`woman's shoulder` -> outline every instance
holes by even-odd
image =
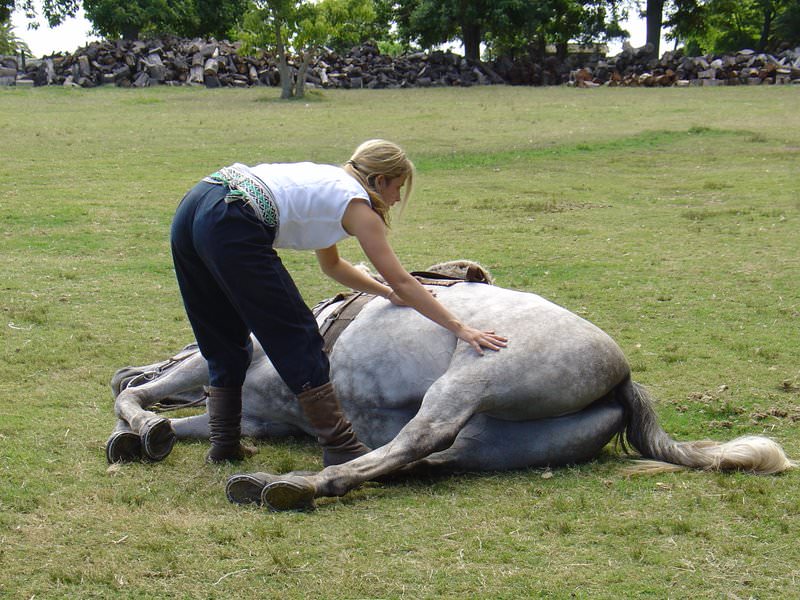
[[[301,181],[312,181],[343,180],[352,179],[341,166],[311,162],[305,162],[281,163],[262,163],[250,168],[255,174],[267,177],[273,177]]]

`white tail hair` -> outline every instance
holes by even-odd
[[[789,459],[779,444],[770,438],[752,435],[743,436],[727,442],[705,441],[676,442],[659,425],[649,396],[642,386],[627,380],[618,387],[618,397],[626,407],[629,417],[624,436],[647,460],[635,461],[633,466],[627,469],[627,473],[655,473],[673,471],[690,468],[718,471],[740,470],[758,474],[777,474],[798,466],[796,462]]]

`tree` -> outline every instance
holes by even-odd
[[[653,49],[653,55],[657,58],[660,54],[660,45],[662,26],[663,22],[664,0],[647,0],[645,18],[646,16],[646,44],[650,45]]]
[[[464,44],[466,58],[478,61],[480,57],[480,45],[488,29],[491,17],[502,14],[507,5],[516,5],[515,0],[501,0],[494,2],[487,0],[477,0],[473,2],[462,0],[401,0],[397,4],[397,21],[401,36],[408,42],[414,41],[426,48],[458,39]]]
[[[796,0],[788,5],[785,11],[778,15],[775,20],[775,37],[783,43],[795,46],[800,44],[800,0]]]
[[[283,99],[304,97],[306,72],[319,48],[325,46],[342,50],[367,40],[376,29],[376,14],[373,0],[322,0],[318,3],[300,0],[255,0],[250,11],[245,16],[243,26],[238,36],[244,41],[243,51],[252,52],[256,47],[273,48],[277,56]],[[296,71],[292,69],[287,57],[290,51],[296,53],[301,59]]]
[[[40,16],[52,27],[75,15],[82,4],[88,18],[98,33],[108,37],[121,37],[132,40],[142,34],[153,35],[167,33],[190,37],[205,36],[226,37],[231,30],[235,28],[247,6],[247,0],[127,0],[123,2],[116,0],[41,0],[41,15],[37,15],[34,0],[0,0],[0,22],[4,13],[10,14],[16,9],[22,9],[31,20]]]
[[[84,8],[87,17],[101,35],[126,39],[137,39],[141,34],[152,35],[166,33],[190,37],[211,35],[220,38],[225,37],[235,26],[246,5],[246,0],[229,0],[214,2],[210,0],[128,0],[124,3],[117,0],[83,0]]]
[[[534,2],[523,0],[478,0],[470,2],[465,0],[401,0],[397,5],[397,22],[402,38],[429,47],[458,39],[462,41],[467,59],[479,61],[481,43],[488,43],[496,53],[514,53],[522,49],[536,48],[542,54],[547,43],[555,43],[565,50],[568,41],[618,37],[624,34],[619,26],[620,9],[618,0],[545,0]]]
[[[750,48],[762,51],[777,47],[783,42],[797,41],[800,34],[788,24],[800,22],[792,20],[792,15],[800,15],[800,0],[676,0],[673,12],[669,16],[670,36],[684,41],[688,52],[695,54],[709,52],[718,53]]]
[[[31,51],[27,44],[20,38],[16,35],[8,17],[4,19],[0,19],[0,55],[17,55],[21,54],[27,57],[31,57]]]
[[[41,0],[41,11],[42,15],[50,26],[55,26],[63,22],[66,18],[74,16],[77,12],[81,5],[81,0]],[[4,20],[4,14],[7,20],[13,12],[18,9],[24,12],[27,18],[32,20],[38,17],[34,0],[0,0],[0,23]],[[39,26],[35,21],[33,27]]]

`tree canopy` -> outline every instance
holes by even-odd
[[[126,39],[134,39],[143,34],[162,34],[166,33],[190,37],[201,36],[227,37],[235,27],[247,5],[247,0],[129,0],[122,2],[115,0],[82,0],[86,15],[100,34],[109,37],[122,37]]]
[[[763,51],[777,48],[782,44],[800,44],[800,0],[673,0],[673,4],[669,7],[666,21],[670,37],[684,43],[688,53],[725,52],[748,48]]]
[[[98,33],[108,37],[132,37],[163,34],[239,38],[248,43],[276,48],[280,37],[283,47],[298,52],[321,45],[342,50],[369,40],[425,49],[455,41],[463,43],[467,59],[478,60],[483,50],[490,56],[541,53],[551,43],[564,50],[568,41],[592,42],[622,39],[628,34],[619,26],[629,11],[638,10],[647,20],[647,39],[657,54],[661,33],[686,45],[689,53],[730,51],[747,47],[759,50],[776,49],[783,43],[800,44],[800,0],[536,0],[300,0],[84,0],[41,0],[38,16],[34,0],[0,0],[0,23],[8,23],[13,10],[22,10],[30,17],[39,17],[53,27],[82,8]]]
[[[470,2],[459,0],[400,0],[397,4],[396,19],[401,37],[408,42],[414,42],[424,47],[459,40],[464,44],[466,58],[479,60],[482,43],[494,54],[513,53],[523,50],[539,49],[543,51],[545,45],[550,43],[564,45],[571,40],[585,41],[610,39],[624,35],[619,25],[619,19],[625,13],[617,0],[543,0],[536,2],[521,0],[477,0]]]

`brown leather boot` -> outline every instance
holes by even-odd
[[[323,462],[324,466],[336,465],[348,462],[371,451],[368,447],[361,443],[357,438],[350,423],[343,414],[341,406],[330,382],[316,388],[300,393],[298,399],[303,412],[311,424],[317,437],[318,443],[323,447]]]
[[[205,460],[210,463],[217,463],[227,461],[240,461],[256,453],[256,448],[240,444],[241,428],[242,393],[241,387],[227,388],[209,386],[206,404],[209,420],[209,424],[211,447]]]

